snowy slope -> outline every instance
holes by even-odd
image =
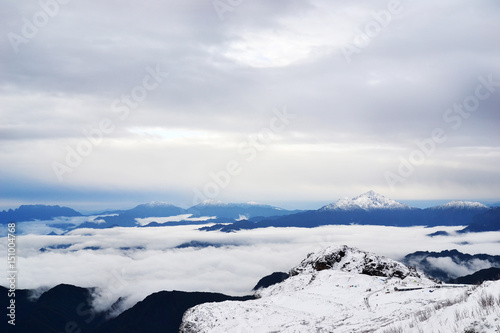
[[[352,199],[345,198],[323,207],[319,210],[356,210],[360,209],[370,211],[368,210],[381,209],[411,209],[408,205],[403,204],[391,199],[389,199],[380,194],[373,191],[369,191]]]
[[[448,286],[435,283],[419,273],[389,259],[346,247],[333,247],[318,253],[311,255],[291,271],[295,275],[280,283],[258,291],[256,295],[261,298],[252,301],[240,302],[206,303],[190,309],[185,313],[181,327],[182,333],[207,332],[393,332],[464,332],[466,328],[476,327],[479,332],[494,332],[500,325],[500,281],[485,284],[481,287]],[[361,274],[370,259],[383,267],[380,271],[390,277],[383,277]],[[482,299],[490,300],[492,305],[483,307],[480,303]],[[394,277],[397,270],[407,274],[404,278]],[[331,267],[320,266],[315,268],[316,263],[332,263]],[[345,253],[339,260],[340,251]]]

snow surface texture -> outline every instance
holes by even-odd
[[[370,211],[368,210],[381,209],[411,209],[411,207],[407,205],[403,204],[391,199],[389,199],[373,191],[370,191],[363,194],[352,199],[345,198],[323,207],[321,210],[358,210],[360,209]]]
[[[185,313],[181,327],[181,333],[208,332],[377,332],[385,333],[402,332],[500,332],[500,281],[485,283],[478,287],[441,285],[427,278],[422,274],[389,259],[344,246],[332,247],[310,256],[290,272],[295,275],[280,283],[256,292],[257,300],[238,302],[206,303],[190,309]],[[383,277],[359,273],[371,266],[370,259],[380,266]],[[325,268],[318,262],[331,266]]]

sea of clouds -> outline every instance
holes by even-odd
[[[330,245],[345,244],[399,260],[409,253],[421,250],[434,251],[453,249],[472,254],[481,253],[500,255],[499,232],[460,234],[454,233],[462,227],[443,227],[433,228],[417,227],[399,228],[395,227],[350,225],[338,226],[325,226],[311,229],[299,228],[270,228],[241,231],[230,233],[198,231],[199,226],[175,226],[98,229],[76,229],[64,235],[25,234],[17,237],[18,289],[37,289],[38,293],[61,283],[65,283],[83,287],[95,287],[93,305],[99,310],[107,309],[121,297],[123,301],[119,307],[118,312],[125,310],[152,293],[163,290],[206,291],[237,295],[249,294],[259,279],[275,271],[287,271],[296,265],[310,253]],[[214,244],[215,246],[175,248],[192,241]],[[472,267],[458,267],[454,265],[452,269],[461,275],[472,273]],[[446,230],[451,236],[430,237],[426,235],[439,230]],[[7,241],[0,241],[0,252],[7,253]],[[0,269],[7,272],[7,260],[0,262]],[[0,284],[6,286],[6,280]],[[440,261],[435,264],[444,264]]]

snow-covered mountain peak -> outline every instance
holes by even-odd
[[[149,207],[162,207],[175,206],[172,204],[167,202],[155,201],[151,201],[151,202],[144,204],[141,206]],[[142,205],[138,205],[140,206]]]
[[[479,202],[465,201],[452,201],[448,203],[446,203],[446,204],[434,207],[436,209],[448,209],[452,208],[459,209],[484,209],[488,208],[487,206]]]
[[[227,204],[225,204],[221,201],[210,199],[206,199],[208,200],[205,200],[199,205],[204,206],[224,206]]]
[[[248,208],[252,207],[254,208],[259,207],[276,209],[277,210],[281,210],[280,208],[258,203],[257,202],[235,203],[225,203],[221,201],[213,200],[209,199],[202,202],[202,203],[196,206],[209,207],[226,207],[230,208],[233,207]]]
[[[373,276],[390,277],[395,277],[403,279],[408,276],[420,278],[424,275],[411,268],[410,268],[401,263],[385,257],[377,255],[344,245],[341,246],[330,246],[316,253],[311,253],[297,266],[290,270],[290,275],[293,276],[306,273],[312,273],[316,271],[320,271],[329,269],[334,270],[338,270],[351,273],[362,274]]]
[[[386,198],[386,197],[373,191],[369,191],[352,199],[345,198],[341,199],[336,202],[326,206],[320,209],[323,210],[356,210],[360,209],[364,210],[385,209],[411,209],[408,205],[400,203],[394,200]]]

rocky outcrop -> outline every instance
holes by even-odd
[[[395,277],[403,279],[409,276],[420,278],[421,274],[415,269],[404,265],[391,259],[343,245],[344,246],[331,246],[317,253],[312,253],[297,266],[290,270],[290,275],[294,276],[304,272],[319,271],[327,269],[334,269],[347,272],[363,274],[372,276],[389,277]]]

